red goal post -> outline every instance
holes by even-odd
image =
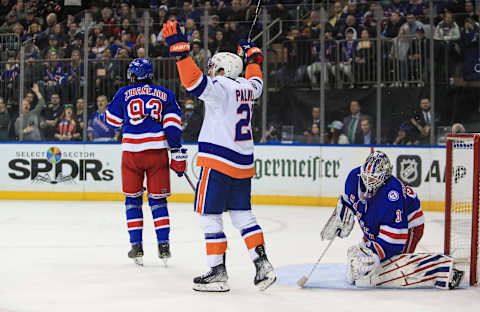
[[[451,134],[447,136],[446,145],[446,175],[445,179],[446,183],[445,204],[445,222],[444,253],[450,255],[455,258],[455,266],[464,271],[465,269],[466,277],[470,285],[477,285],[479,281],[480,268],[479,253],[479,197],[480,187],[479,183],[480,175],[480,134]]]

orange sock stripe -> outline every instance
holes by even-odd
[[[227,241],[223,242],[207,243],[206,242],[206,247],[207,255],[220,255],[224,254],[227,248]]]
[[[249,250],[254,248],[265,243],[264,240],[263,232],[261,232],[252,235],[246,238],[245,237],[245,241],[246,245]]]
[[[197,199],[197,207],[196,212],[199,213],[203,213],[203,208],[205,200],[206,192],[206,187],[208,179],[210,168],[204,168],[203,173],[202,179],[199,185],[199,187]]]
[[[188,89],[192,87],[201,79],[203,74],[202,72],[195,63],[191,57],[188,57],[184,59],[177,62],[177,66],[179,73],[181,82],[184,87]]]
[[[257,77],[263,81],[263,77],[260,65],[253,63],[252,64],[248,64],[246,68],[246,72],[245,75],[246,79],[251,79],[249,78]]]

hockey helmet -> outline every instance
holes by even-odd
[[[243,62],[241,58],[237,55],[229,52],[218,52],[213,57],[208,60],[208,68],[211,69],[213,73],[215,73],[222,68],[224,71],[224,76],[230,78],[234,79],[238,77],[242,73],[243,67]]]
[[[393,167],[388,157],[384,152],[378,151],[374,151],[369,155],[364,163],[361,167],[360,172],[360,176],[364,185],[366,189],[366,197],[369,198],[374,196],[380,187],[384,185],[389,178],[391,177],[392,173]]]
[[[153,66],[150,60],[145,58],[137,58],[132,61],[129,65],[127,72],[127,78],[129,79],[134,75],[136,79],[137,80],[141,81],[142,80],[148,80],[153,78]]]

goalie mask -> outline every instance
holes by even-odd
[[[361,167],[360,176],[364,185],[366,189],[366,197],[369,198],[373,197],[381,186],[383,186],[390,177],[391,177],[393,168],[387,155],[383,152],[379,151],[375,151],[368,156],[365,162]]]
[[[221,53],[216,53],[213,57],[208,60],[208,70],[210,76],[215,76],[218,70],[224,69],[224,76],[230,78],[234,79],[238,77],[242,73],[243,69],[243,62],[241,58],[237,55],[232,53],[226,52],[219,52]]]

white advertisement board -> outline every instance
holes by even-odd
[[[74,192],[117,193],[121,192],[121,146],[117,144],[15,144],[0,144],[2,152],[0,191],[5,192]],[[349,171],[363,162],[370,151],[370,147],[347,146],[259,145],[255,149],[255,175],[252,181],[252,195],[259,196],[335,198],[343,191],[343,183]],[[389,155],[394,167],[394,174],[417,191],[422,201],[439,202],[444,201],[445,148],[439,147],[426,148],[406,147],[388,147],[376,148],[384,151]],[[172,193],[191,194],[192,192],[185,178],[178,178],[172,171],[171,175]],[[194,182],[198,180],[199,170],[195,165],[197,145],[188,145],[189,161],[187,171]]]

